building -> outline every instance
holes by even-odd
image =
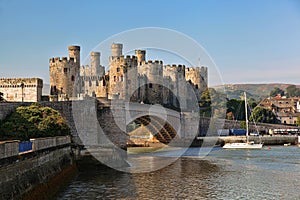
[[[43,80],[38,78],[0,78],[0,92],[3,93],[3,97],[4,101],[13,102],[36,102],[41,101],[43,84]]]
[[[113,43],[111,47],[111,55],[109,59],[109,70],[105,72],[105,67],[100,64],[100,52],[91,52],[90,56],[91,64],[84,66],[80,65],[80,46],[69,46],[69,57],[57,58],[51,58],[49,66],[50,68],[50,87],[51,85],[50,99],[53,101],[69,100],[75,98],[81,98],[84,96],[102,97],[110,99],[117,98],[135,102],[141,102],[153,104],[160,104],[178,107],[186,107],[188,102],[187,98],[191,97],[190,93],[194,92],[199,99],[201,94],[207,87],[207,67],[202,67],[188,68],[183,65],[164,65],[162,60],[146,60],[146,50],[135,50],[135,55],[123,55],[123,44],[117,44]]]
[[[259,106],[261,106],[267,109],[269,109],[273,111],[277,118],[279,120],[284,124],[296,124],[298,120],[297,118],[300,117],[300,97],[295,97],[289,98],[278,96],[277,97],[271,98],[267,98],[263,100],[259,103]]]

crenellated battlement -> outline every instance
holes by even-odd
[[[157,60],[151,61],[153,60],[149,60],[147,61],[143,61],[142,60],[141,65],[145,65],[158,64],[163,65],[163,61],[161,60]]]
[[[137,64],[137,57],[133,55],[134,56],[127,55],[126,57],[122,55],[122,56],[115,57],[111,62],[110,65],[118,65],[131,66],[132,62],[133,63]]]
[[[68,63],[73,64],[75,63],[74,58],[70,57],[72,58],[62,57],[53,57],[49,59],[49,61],[50,65],[54,65],[60,63]]]
[[[185,66],[185,65],[178,64],[180,65],[173,64],[171,65],[169,64],[164,66],[164,70],[166,70],[176,72],[181,72],[179,73],[185,72],[186,67]]]

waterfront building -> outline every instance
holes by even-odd
[[[285,96],[281,97],[282,96],[278,96],[274,97],[270,97],[263,100],[258,105],[271,110],[272,110],[276,116],[278,120],[280,120],[282,124],[295,124],[299,123],[297,122],[300,116],[300,97],[296,97],[286,98]]]

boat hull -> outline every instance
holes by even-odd
[[[223,149],[262,149],[263,145],[264,144],[260,144],[246,143],[226,143],[223,147]]]

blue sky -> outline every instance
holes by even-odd
[[[118,1],[42,1],[0,0],[0,77],[38,77],[43,78],[45,82],[49,82],[49,57],[67,56],[67,46],[78,43],[82,48],[82,58],[88,55],[89,51],[110,36],[129,29],[145,27],[161,27],[175,30],[190,36],[203,46],[217,64],[224,83],[272,83],[277,82],[299,84],[300,76],[300,1],[294,0],[262,0],[242,1],[238,0],[218,1],[180,0]]]

